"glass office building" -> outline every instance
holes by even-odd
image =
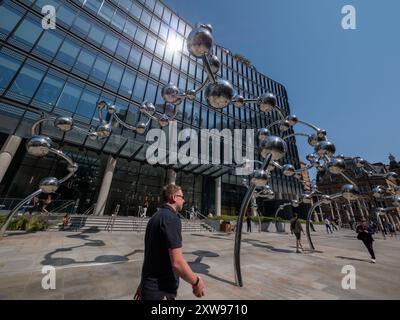
[[[25,152],[25,140],[31,135],[30,128],[34,121],[45,115],[57,116],[61,115],[72,116],[76,124],[88,130],[94,129],[99,123],[95,102],[104,100],[115,105],[121,118],[134,126],[144,115],[138,111],[143,100],[155,102],[158,112],[165,112],[160,90],[166,83],[173,83],[183,90],[198,88],[207,75],[203,68],[201,59],[195,60],[186,50],[185,39],[192,29],[191,25],[173,12],[162,2],[154,0],[57,0],[5,0],[0,3],[0,146],[4,147],[14,135],[22,139],[0,184],[0,198],[22,198],[37,189],[39,180],[46,176],[62,177],[67,170],[64,162],[54,157],[36,158]],[[194,204],[204,213],[215,209],[216,185],[222,185],[221,200],[223,214],[235,214],[246,189],[242,184],[242,177],[234,175],[230,167],[223,165],[202,164],[149,166],[145,158],[146,147],[145,134],[141,135],[115,125],[109,138],[93,141],[76,131],[65,133],[58,131],[50,124],[43,124],[40,129],[41,133],[50,136],[79,166],[78,174],[59,189],[61,199],[79,199],[79,211],[83,211],[97,201],[105,170],[110,157],[117,159],[105,207],[105,214],[110,214],[119,203],[121,216],[136,214],[138,206],[147,198],[150,203],[150,212],[157,207],[159,190],[166,183],[170,170],[176,171],[176,183],[183,186],[188,206]],[[264,127],[279,118],[275,112],[261,113],[254,103],[236,109],[232,104],[219,111],[207,105],[203,93],[199,93],[194,101],[185,100],[179,107],[177,117],[178,129],[189,128],[243,129]],[[288,97],[284,86],[267,77],[217,43],[212,49],[222,63],[218,76],[229,80],[237,93],[250,98],[267,91],[275,93],[280,107],[289,112]],[[293,178],[284,177],[278,169],[272,172],[271,186],[276,193],[276,200],[260,201],[260,210],[266,214],[270,206],[276,207],[283,199],[297,198],[302,193],[302,186]],[[56,8],[56,29],[43,28],[42,21],[46,14],[41,11],[46,4]],[[300,167],[294,136],[288,141],[289,150],[283,162]],[[152,121],[149,128],[159,128],[159,123]]]

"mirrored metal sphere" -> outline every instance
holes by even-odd
[[[69,172],[74,173],[78,170],[78,165],[79,164],[75,163],[72,165],[68,165],[68,168],[67,168]]]
[[[346,199],[350,201],[359,199],[360,193],[353,184],[346,184],[342,186],[341,191],[342,196]]]
[[[154,114],[155,112],[155,107],[153,103],[146,101],[145,101],[141,104],[140,109],[140,110],[142,113],[146,113],[150,115],[150,116]]]
[[[207,29],[212,33],[213,32],[213,28],[211,24],[201,24],[197,26],[199,27],[203,27]]]
[[[287,122],[288,120],[291,127],[292,126],[298,123],[298,121],[299,121],[297,116],[295,115],[290,115],[286,118]]]
[[[385,176],[385,178],[394,183],[396,183],[397,179],[398,179],[398,175],[394,172],[388,172]]]
[[[280,131],[286,131],[290,129],[291,127],[291,125],[289,121],[287,120],[283,120],[280,125]]]
[[[262,157],[266,158],[267,155],[270,154],[272,155],[272,160],[276,161],[280,159],[284,156],[287,151],[287,145],[285,141],[281,138],[277,136],[275,136],[269,135],[265,140],[261,141],[260,146],[260,153]]]
[[[217,74],[220,69],[220,62],[217,56],[216,55],[212,55],[208,57],[209,62],[211,70],[213,74]]]
[[[313,146],[313,147],[317,145],[319,141],[318,138],[319,137],[315,134],[310,134],[308,137],[308,141],[309,145]]]
[[[259,142],[263,141],[270,135],[270,131],[266,128],[262,128],[258,130],[258,140]]]
[[[181,102],[181,99],[179,95],[180,93],[179,89],[176,85],[172,84],[167,84],[169,85],[164,86],[161,92],[161,95],[164,100],[170,103],[177,105]]]
[[[242,95],[236,94],[232,99],[233,103],[236,108],[239,108],[243,106],[244,102],[244,97]]]
[[[39,188],[45,193],[52,193],[56,191],[58,189],[59,185],[59,181],[57,178],[53,177],[45,177],[47,178],[43,178],[39,183]]]
[[[185,97],[190,100],[195,100],[196,96],[196,91],[193,89],[189,89],[191,90],[187,90],[185,94]]]
[[[72,130],[73,126],[73,121],[72,117],[68,117],[60,116],[62,117],[57,117],[54,121],[54,126],[60,130],[64,132],[68,132],[68,131]]]
[[[285,164],[284,166],[283,164],[282,171],[283,175],[287,176],[288,177],[294,176],[296,174],[295,167],[293,165],[289,164]]]
[[[98,137],[97,133],[92,131],[88,133],[88,138],[93,141],[97,139]]]
[[[189,53],[198,58],[200,58],[209,52],[212,47],[213,42],[213,38],[210,29],[213,30],[207,25],[200,25],[193,29],[188,36],[186,40],[187,45],[187,49]]]
[[[322,195],[320,199],[321,203],[325,204],[329,204],[332,200],[330,196],[328,195]]]
[[[365,166],[366,162],[363,158],[356,158],[355,157],[354,162],[357,168],[363,168]]]
[[[310,204],[312,201],[312,196],[310,194],[306,193],[304,194],[302,194],[301,199],[302,202],[308,204]]]
[[[392,197],[393,206],[398,207],[400,207],[400,196],[398,195],[396,195]]]
[[[341,158],[334,157],[336,158],[332,158],[330,162],[327,164],[329,172],[333,174],[339,174],[345,171],[345,161]]]
[[[233,88],[230,82],[226,80],[222,79],[218,79],[215,83],[211,83],[206,87],[205,95],[209,104],[213,107],[217,109],[221,109],[227,106],[231,101],[233,97]]]
[[[298,207],[300,203],[299,202],[298,200],[293,200],[292,199],[291,204],[293,207]]]
[[[385,193],[385,189],[381,186],[377,186],[372,189],[373,196],[378,199],[380,199],[384,197]]]
[[[328,141],[320,141],[315,147],[314,149],[317,154],[321,157],[322,157],[325,155],[329,156],[329,157],[333,156],[336,150],[334,144]]]
[[[27,152],[31,155],[35,156],[40,157],[46,156],[49,152],[53,144],[51,139],[49,137],[40,135],[35,135],[37,136],[32,136],[27,142],[26,146]]]
[[[259,109],[263,112],[268,112],[272,110],[276,106],[277,102],[276,96],[272,93],[268,92],[269,93],[263,93],[259,98],[258,102],[257,102]]]
[[[274,199],[275,195],[273,190],[272,189],[269,185],[265,185],[261,192],[260,191],[260,196],[264,198],[270,199],[270,200]]]
[[[159,125],[162,127],[168,126],[169,122],[169,117],[165,114],[164,114],[160,116],[159,121]]]
[[[146,130],[146,124],[143,122],[139,123],[136,127],[136,132],[140,134],[143,134]]]
[[[263,170],[255,170],[250,176],[250,183],[258,187],[262,187],[266,185],[268,181],[268,178],[269,176],[267,172]]]
[[[104,101],[99,101],[98,103],[97,101],[96,107],[100,110],[102,110],[108,106],[108,103]]]
[[[312,162],[318,159],[318,157],[313,153],[309,154],[306,155],[306,159],[310,162]]]
[[[108,112],[109,114],[113,114],[113,113],[117,112],[117,109],[115,105],[109,105],[108,108]]]
[[[318,137],[318,138],[323,139],[325,138],[327,133],[326,130],[322,129],[317,129],[316,133]]]
[[[108,123],[104,124],[100,124],[97,128],[96,131],[97,136],[100,138],[106,138],[110,136],[112,129],[111,130],[111,125]]]

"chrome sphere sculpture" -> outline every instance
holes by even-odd
[[[210,83],[207,87],[205,92],[206,98],[209,104],[213,107],[217,109],[221,109],[226,107],[231,101],[234,95],[233,87],[227,80],[219,79],[214,83]]]
[[[345,184],[344,186],[343,184],[341,191],[342,197],[343,197],[347,200],[351,201],[352,200],[356,200],[359,198],[360,194],[360,193],[353,184]]]
[[[213,28],[210,24],[198,24],[189,34],[186,40],[186,45],[190,54],[197,59],[202,59],[203,67],[207,73],[207,77],[199,87],[194,89],[182,90],[177,87],[176,84],[170,83],[164,86],[161,91],[161,95],[166,104],[169,103],[174,105],[174,111],[172,115],[166,115],[157,112],[155,106],[150,102],[144,101],[139,108],[140,112],[150,120],[146,121],[141,121],[140,125],[135,126],[128,124],[118,117],[116,109],[109,106],[107,102],[101,101],[96,104],[99,111],[99,119],[102,119],[101,110],[107,109],[112,118],[124,127],[138,133],[144,133],[143,124],[145,124],[147,129],[151,119],[159,123],[161,127],[166,126],[172,121],[174,121],[179,111],[179,106],[184,99],[195,100],[197,94],[205,88],[205,95],[207,103],[212,107],[216,109],[223,109],[231,103],[238,109],[247,103],[255,103],[261,112],[270,112],[275,109],[282,119],[290,124],[288,128],[296,123],[296,117],[292,116],[286,120],[286,116],[282,109],[277,105],[277,98],[272,92],[264,92],[260,96],[251,98],[245,98],[239,93],[235,93],[232,85],[227,79],[218,78],[218,73],[221,67],[221,63],[216,55],[212,54],[213,40],[212,32]],[[99,137],[107,137],[100,133]]]
[[[32,125],[31,132],[32,137],[27,140],[26,147],[27,151],[30,155],[38,157],[43,157],[51,153],[64,160],[68,163],[67,169],[69,174],[60,179],[53,177],[46,177],[40,180],[38,190],[29,195],[14,207],[7,216],[0,230],[0,238],[2,238],[6,232],[8,226],[14,216],[23,205],[30,202],[35,197],[45,192],[46,194],[56,192],[60,185],[72,177],[78,169],[78,165],[68,156],[60,150],[56,148],[50,137],[38,134],[38,127],[41,123],[50,122],[59,130],[63,132],[68,132],[74,129],[86,135],[90,138],[95,139],[107,136],[111,133],[111,129],[102,123],[98,127],[96,132],[91,131],[87,131],[75,125],[73,119],[70,117],[60,116],[62,117],[45,117],[37,121]],[[105,103],[99,103],[97,107],[101,110],[109,106]],[[110,107],[108,112],[113,109]]]

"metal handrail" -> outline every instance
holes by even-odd
[[[67,202],[52,210],[52,212],[56,212],[61,210],[64,209],[72,204],[74,204],[75,206],[76,201],[74,200],[68,200]]]

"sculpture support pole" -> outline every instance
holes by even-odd
[[[11,221],[13,217],[23,205],[30,201],[35,197],[42,193],[42,189],[40,189],[29,195],[19,203],[18,204],[8,215],[0,230],[0,239],[2,239],[3,238],[7,228]]]
[[[243,287],[243,283],[241,274],[240,257],[240,251],[242,231],[243,221],[246,210],[250,202],[252,196],[256,187],[254,184],[249,187],[242,202],[240,209],[239,215],[237,220],[235,236],[234,255],[234,263],[235,277],[236,285]],[[272,156],[270,153],[265,159],[263,163],[263,169],[268,167],[270,161]]]
[[[256,198],[253,192],[252,201],[252,205],[251,205],[253,213],[253,216],[257,216],[258,217],[259,227],[259,232],[261,232],[261,219],[259,214],[258,213],[258,208]]]
[[[306,232],[308,240],[310,247],[311,250],[315,250],[315,248],[312,241],[311,237],[310,228],[310,222],[312,214],[316,208],[316,207],[320,205],[322,203],[319,201],[317,201],[310,209],[307,216],[306,225]]]

